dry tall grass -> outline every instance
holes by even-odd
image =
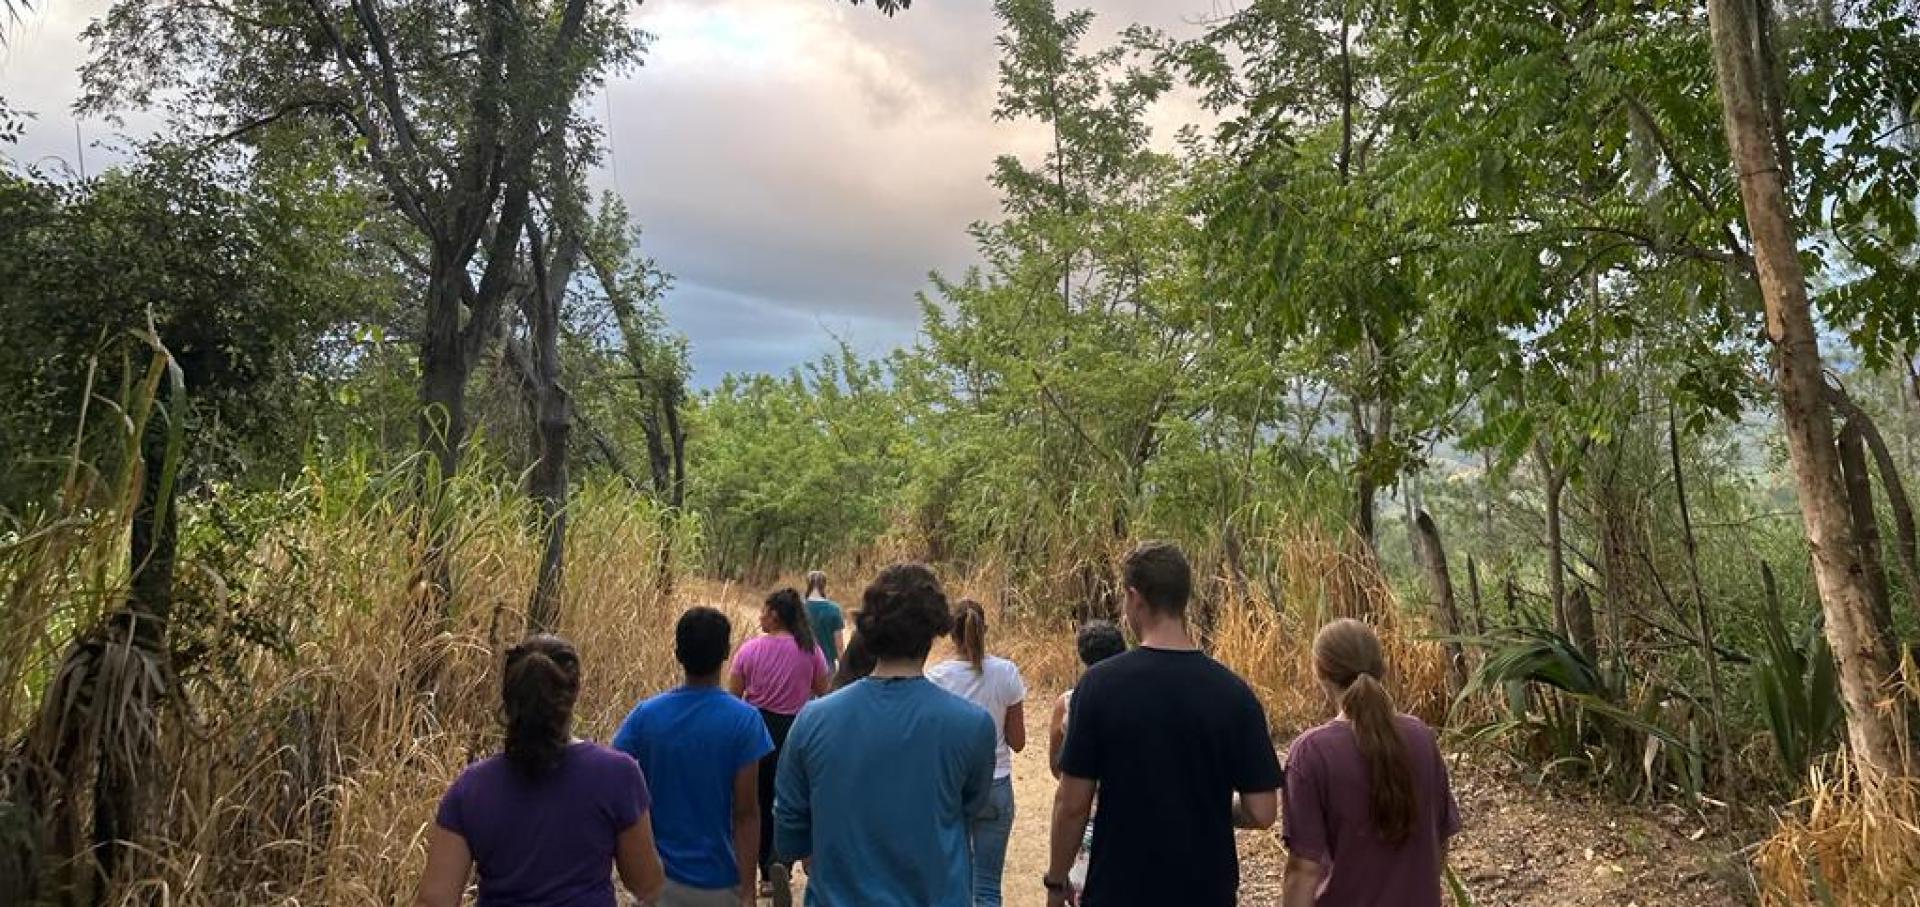
[[[1754,859],[1767,905],[1827,904],[1842,907],[1920,907],[1920,779],[1907,778],[1864,782],[1855,772],[1843,755],[1812,771],[1807,796],[1760,847]]]
[[[290,652],[251,651],[223,682],[212,675],[184,686],[166,721],[151,784],[153,808],[143,852],[116,885],[125,903],[202,904],[400,904],[411,896],[432,811],[447,784],[467,762],[497,745],[495,666],[502,649],[525,631],[524,605],[539,555],[528,507],[512,489],[471,482],[449,492],[459,515],[455,608],[450,631],[434,636],[407,586],[420,549],[405,481],[313,475],[287,494],[298,498],[297,517],[270,531],[255,560],[255,574],[234,584],[284,604]],[[670,629],[679,609],[660,585],[662,552],[685,558],[688,546],[658,514],[633,495],[590,488],[575,499],[562,631],[577,641],[587,674],[579,711],[582,735],[605,740],[636,698],[675,681]],[[412,687],[409,670],[429,647],[445,654],[444,672],[430,697]],[[9,710],[8,738],[22,731],[26,709]],[[59,651],[43,637],[33,650]]]
[[[1331,716],[1331,708],[1312,673],[1311,642],[1320,625],[1340,616],[1367,619],[1379,631],[1393,676],[1388,680],[1400,707],[1438,725],[1448,709],[1444,647],[1427,639],[1433,630],[1401,607],[1392,588],[1368,558],[1358,555],[1346,538],[1310,525],[1277,525],[1257,541],[1274,573],[1249,584],[1244,599],[1224,577],[1198,577],[1200,589],[1212,612],[1211,653],[1249,682],[1266,708],[1274,735],[1283,740]],[[1031,685],[1056,690],[1072,684],[1080,671],[1073,642],[1076,627],[1065,606],[1079,590],[1069,572],[1059,576],[1060,589],[1014,589],[1002,564],[990,560],[947,578],[950,594],[977,598],[998,611],[992,644],[996,651],[1018,663]],[[1195,563],[1218,563],[1218,559],[1197,551]],[[1127,547],[1120,544],[1111,554],[1116,563]]]
[[[500,652],[525,630],[524,602],[534,580],[538,548],[527,503],[503,483],[464,479],[445,491],[444,512],[457,514],[456,592],[450,629],[440,634],[407,587],[423,543],[404,474],[376,476],[345,466],[332,473],[313,472],[287,493],[245,576],[232,585],[270,602],[285,619],[288,651],[248,651],[234,672],[190,681],[162,726],[152,819],[142,854],[117,885],[121,902],[184,905],[395,905],[411,897],[436,801],[462,766],[497,746],[495,673]],[[578,732],[604,741],[636,699],[676,683],[670,627],[684,606],[702,602],[728,606],[745,619],[762,592],[691,577],[694,536],[623,490],[588,488],[573,500],[562,631],[579,645],[586,671]],[[1314,630],[1332,616],[1363,615],[1381,627],[1402,706],[1436,720],[1444,709],[1444,654],[1396,604],[1385,580],[1336,536],[1292,529],[1261,540],[1264,556],[1279,568],[1238,599],[1225,582],[1202,579],[1213,604],[1213,652],[1253,684],[1281,740],[1328,715],[1307,656]],[[1004,569],[989,560],[947,577],[952,593],[980,598],[997,610],[993,647],[1018,661],[1036,689],[1061,689],[1078,674],[1067,587],[1075,571],[1061,570],[1062,589],[1015,589]],[[860,586],[880,564],[907,557],[908,551],[875,551],[831,568],[837,594],[855,608]],[[427,651],[444,653],[444,669],[431,698],[416,692],[409,671]],[[6,736],[17,737],[28,715],[20,700],[29,683],[9,689]],[[56,636],[76,623],[43,625],[30,650],[57,653]],[[3,579],[58,591],[74,584],[16,574]],[[674,558],[676,592],[661,588],[663,552]],[[93,538],[107,564],[122,538]]]
[[[1773,834],[1761,843],[1754,857],[1765,903],[1775,905],[1823,904],[1832,907],[1920,907],[1920,777],[1863,778],[1844,750],[1816,764],[1810,772],[1806,795],[1791,807]],[[1908,686],[1888,704],[1903,715],[1920,704],[1920,688]],[[1901,673],[1907,677],[1920,676],[1920,667],[1909,652]]]

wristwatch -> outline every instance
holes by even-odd
[[[1050,876],[1043,875],[1042,882],[1043,886],[1050,892],[1064,892],[1068,891],[1070,887],[1070,883],[1063,879],[1056,879]]]

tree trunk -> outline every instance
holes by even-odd
[[[567,523],[568,459],[572,423],[571,400],[561,381],[560,349],[561,308],[581,246],[577,232],[564,226],[551,262],[547,262],[545,244],[538,228],[529,227],[536,286],[522,298],[531,334],[531,357],[537,460],[528,477],[528,493],[539,505],[544,542],[537,580],[528,605],[529,630],[536,633],[553,632],[558,626],[562,604]]]
[[[1920,533],[1916,532],[1914,512],[1898,464],[1873,419],[1842,394],[1836,394],[1834,402],[1845,422],[1855,426],[1873,460],[1894,521],[1896,537],[1894,547],[1903,583],[1911,604],[1920,615]],[[1904,404],[1906,394],[1903,386],[1901,396]]]
[[[1739,183],[1775,357],[1776,380],[1781,397],[1781,415],[1825,616],[1824,629],[1837,661],[1854,760],[1869,775],[1903,775],[1908,771],[1902,752],[1903,733],[1894,719],[1876,710],[1892,674],[1891,657],[1873,631],[1872,603],[1860,566],[1839,473],[1830,412],[1823,386],[1823,367],[1795,231],[1760,95],[1755,32],[1747,0],[1708,0],[1710,27],[1725,127]]]
[[[1566,572],[1561,505],[1566,474],[1553,466],[1544,442],[1536,442],[1535,455],[1542,477],[1545,495],[1545,514],[1549,560],[1548,580],[1549,594],[1556,631],[1567,638],[1572,638],[1566,600],[1565,576]]]
[[[1250,590],[1244,565],[1244,551],[1238,527],[1229,519],[1222,530],[1222,545],[1229,582],[1235,596],[1242,605],[1248,604],[1251,600]]]
[[[130,591],[124,611],[110,619],[93,700],[102,728],[97,751],[93,840],[102,886],[95,894],[105,895],[105,883],[116,879],[143,840],[147,782],[153,779],[160,705],[168,690],[167,629],[170,621],[178,540],[177,484],[167,472],[166,440],[150,435],[145,447],[141,502],[132,519],[130,535]],[[142,688],[143,694],[121,699],[127,683]],[[184,400],[172,417],[184,418]]]
[[[1510,572],[1503,580],[1503,597],[1506,619],[1509,625],[1518,625],[1521,619],[1518,602],[1518,594],[1513,576]]]
[[[1600,660],[1598,649],[1597,627],[1592,600],[1586,585],[1581,584],[1567,595],[1567,635],[1577,648],[1598,666]]]
[[[641,378],[641,392],[650,396],[643,404],[645,408],[641,415],[640,421],[647,449],[649,470],[656,499],[668,500],[672,491],[672,458],[662,427],[661,409],[656,390],[646,385]]]
[[[1619,442],[1607,444],[1608,469],[1596,492],[1599,528],[1601,539],[1602,590],[1606,612],[1610,654],[1617,668],[1624,658],[1626,647],[1622,614],[1640,612],[1646,606],[1642,599],[1643,586],[1634,554],[1636,517],[1637,507],[1630,507],[1624,499],[1619,476],[1623,453]]]
[[[1417,567],[1422,563],[1421,541],[1417,523],[1417,512],[1424,510],[1424,502],[1416,483],[1415,476],[1409,475],[1400,482],[1400,496],[1402,500],[1404,519],[1404,528],[1408,536],[1410,562]]]
[[[642,401],[639,420],[646,443],[649,471],[656,497],[677,509],[683,505],[685,476],[684,453],[685,439],[679,412],[683,394],[680,377],[676,375],[656,375],[647,357],[652,343],[633,296],[612,265],[597,254],[588,254],[588,260],[606,295],[622,340],[622,352]]]
[[[1837,439],[1837,452],[1862,574],[1872,606],[1873,629],[1888,652],[1897,653],[1897,637],[1894,629],[1891,590],[1881,556],[1881,538],[1862,433],[1857,420],[1849,419],[1843,423]]]
[[[1378,491],[1377,486],[1363,463],[1360,474],[1356,477],[1354,501],[1353,530],[1369,553],[1374,551],[1376,538],[1375,523],[1375,501]]]
[[[444,481],[457,473],[465,434],[464,389],[469,374],[460,327],[463,308],[462,287],[465,276],[465,262],[458,257],[436,250],[431,265],[425,328],[420,351],[421,372],[419,430],[419,447],[433,459],[432,467]]]
[[[1669,450],[1695,607],[1696,627],[1701,655],[1707,672],[1711,701],[1709,705],[1713,731],[1719,747],[1721,777],[1726,784],[1732,781],[1732,765],[1731,746],[1723,727],[1724,696],[1719,673],[1719,659],[1714,642],[1713,626],[1698,566],[1697,542],[1692,523],[1680,451],[1677,423],[1670,408],[1668,418]]]
[[[41,863],[62,868],[65,903],[105,904],[114,882],[138,875],[128,864],[140,854],[147,809],[146,784],[155,778],[160,711],[170,688],[171,673],[167,648],[178,540],[177,476],[183,438],[176,427],[185,410],[184,380],[169,362],[168,378],[154,390],[154,406],[139,433],[138,500],[131,515],[128,538],[129,587],[124,604],[70,647],[52,677],[25,751],[29,773],[23,794],[52,832],[51,851]],[[85,832],[79,810],[91,802],[91,829]]]
[[[438,654],[430,639],[447,626],[452,583],[449,516],[438,502],[448,482],[457,474],[466,428],[465,387],[469,374],[460,327],[464,262],[437,248],[433,258],[426,305],[426,321],[420,352],[419,445],[429,458],[420,477],[420,509],[416,517],[423,522],[424,549],[413,587],[418,618],[412,625],[430,634],[420,650],[421,658],[414,666],[413,686],[424,691],[438,682]]]
[[[1460,618],[1450,577],[1449,567],[1440,535],[1432,518],[1422,509],[1415,514],[1414,526],[1421,562],[1434,599],[1436,624],[1444,635],[1457,638],[1461,632]],[[1449,695],[1457,694],[1465,684],[1465,657],[1461,643],[1455,638],[1445,643],[1449,661],[1448,682]]]
[[[1470,620],[1473,633],[1477,635],[1484,634],[1487,630],[1480,578],[1475,558],[1469,555],[1467,562],[1470,596]]]
[[[661,404],[663,419],[670,448],[672,465],[669,502],[677,512],[684,507],[686,488],[686,434],[680,418],[680,410],[684,403],[684,388],[679,378],[675,377],[671,384],[662,395]]]

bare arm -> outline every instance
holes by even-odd
[[[1262,830],[1270,828],[1278,818],[1278,797],[1276,791],[1263,791],[1236,794],[1233,812],[1234,825],[1238,828],[1254,830]]]
[[[418,907],[459,907],[472,869],[472,859],[466,840],[460,835],[435,823],[429,833],[427,860],[415,902]]]
[[[629,891],[642,903],[649,903],[664,891],[665,880],[663,868],[659,858],[649,815],[643,814],[638,821],[620,834],[616,846],[615,861],[619,876]]]
[[[1068,712],[1067,708],[1068,700],[1064,693],[1054,704],[1050,721],[1048,747],[1048,762],[1050,770],[1056,779],[1061,778],[1060,759],[1064,745]]]
[[[746,685],[746,678],[740,673],[736,671],[729,674],[727,685],[728,690],[733,696],[744,698],[744,692]]]
[[[1319,863],[1290,853],[1285,870],[1282,907],[1313,907],[1324,873],[1324,867]]]
[[[742,904],[753,904],[757,895],[757,877],[759,842],[762,834],[771,834],[771,829],[761,829],[758,805],[758,784],[759,762],[755,760],[740,768],[735,776],[733,788],[732,822],[736,855],[741,883],[740,896]]]
[[[1080,850],[1087,825],[1091,817],[1097,788],[1097,781],[1064,774],[1060,780],[1054,800],[1049,852],[1050,856],[1046,877],[1051,880],[1065,880]],[[1058,902],[1057,893],[1050,893],[1049,902]]]
[[[1014,752],[1022,752],[1026,745],[1026,731],[1024,713],[1024,702],[1013,704],[1006,709],[1003,725],[1003,736],[1009,748]]]
[[[822,663],[822,671],[816,672],[812,686],[812,695],[816,698],[826,695],[830,691],[831,679],[831,672],[824,670],[824,663]]]

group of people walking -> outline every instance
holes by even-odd
[[[828,597],[824,574],[809,575],[806,595],[788,588],[767,596],[756,635],[728,658],[733,632],[728,616],[708,606],[689,609],[675,625],[675,655],[684,672],[683,684],[638,703],[606,748],[571,736],[581,672],[577,651],[556,636],[532,637],[509,651],[503,673],[504,751],[467,768],[448,790],[435,817],[418,902],[423,907],[458,905],[477,866],[479,904],[612,907],[615,878],[643,904],[696,907],[791,903],[793,865],[804,866],[808,907],[998,907],[1014,814],[1013,755],[1026,748],[1025,683],[1015,663],[989,653],[986,609],[970,599],[950,604],[938,578],[922,564],[899,564],[879,572],[850,616]],[[1283,773],[1261,706],[1245,682],[1200,650],[1185,621],[1193,580],[1185,557],[1170,543],[1147,543],[1126,558],[1124,622],[1136,646],[1111,622],[1084,625],[1075,640],[1084,673],[1051,707],[1047,758],[1056,778],[1047,869],[1041,878],[1013,881],[1045,889],[1048,905],[1234,905],[1240,888],[1234,828],[1269,829],[1285,810],[1285,905],[1438,905],[1446,843],[1460,823],[1433,730],[1392,708],[1379,641],[1366,624],[1342,619],[1321,629],[1312,648],[1316,672],[1339,716],[1294,740]],[[928,666],[933,645],[948,636],[956,657]]]

